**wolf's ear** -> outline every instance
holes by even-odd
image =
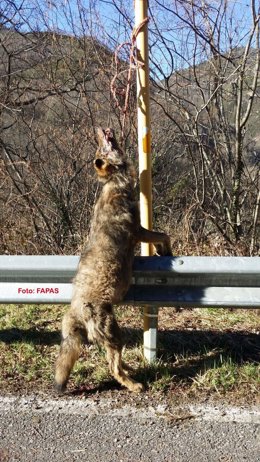
[[[97,127],[95,130],[99,147],[103,147],[107,144],[106,139],[105,132],[101,127]]]
[[[121,151],[115,136],[114,131],[112,128],[107,128],[103,130],[100,126],[96,130],[96,131],[99,147],[106,151],[111,150],[115,150],[121,152]]]
[[[111,147],[116,150],[120,149],[119,148],[114,132],[115,131],[111,128],[107,128],[104,130],[106,141],[111,143]]]

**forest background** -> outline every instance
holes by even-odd
[[[0,254],[79,254],[87,234],[94,203],[99,191],[92,164],[96,146],[95,126],[113,126],[128,154],[137,165],[136,76],[135,46],[132,34],[134,27],[134,2],[93,0],[19,1],[3,0],[0,9],[0,223]],[[260,159],[259,0],[196,0],[149,0],[150,87],[151,95],[153,200],[154,227],[171,234],[174,254],[205,255],[259,255]]]

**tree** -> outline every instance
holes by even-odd
[[[77,251],[86,234],[97,186],[92,176],[91,160],[95,150],[94,127],[98,125],[112,125],[123,134],[124,146],[132,157],[136,156],[135,65],[135,45],[133,37],[133,13],[122,0],[104,2],[81,0],[50,3],[47,9],[42,1],[16,3],[6,0],[1,5],[0,53],[1,57],[0,105],[1,117],[0,137],[1,153],[0,196],[3,227],[1,239],[2,252],[65,253]],[[259,100],[259,1],[251,0],[250,7],[228,0],[209,1],[205,0],[151,0],[149,12],[153,151],[153,183],[155,224],[172,232],[178,252],[257,254],[259,249],[259,167],[260,151],[258,106]]]
[[[157,39],[168,55],[168,62],[172,66],[168,75],[165,65],[156,63],[156,69],[164,78],[153,82],[158,90],[153,102],[160,107],[160,113],[165,115],[172,124],[172,137],[177,141],[171,145],[182,151],[192,169],[191,177],[194,184],[194,195],[190,200],[192,228],[196,235],[201,221],[203,222],[201,238],[203,240],[214,231],[221,235],[229,249],[235,252],[257,252],[259,235],[259,230],[256,224],[259,218],[259,159],[253,159],[257,138],[254,131],[259,124],[256,115],[257,101],[259,97],[259,13],[256,1],[252,1],[249,12],[244,10],[244,23],[238,24],[234,3],[229,1],[209,2],[203,0],[196,3],[192,1],[183,2],[177,0],[173,2],[154,2],[161,9],[157,14],[157,20],[153,14]],[[165,30],[159,21],[164,21],[163,12],[167,12],[168,22],[173,24],[183,40],[176,50],[169,45],[174,42],[169,30]],[[186,69],[174,70],[174,62],[176,55],[182,64],[186,64]],[[246,29],[246,23],[251,24]]]
[[[19,9],[7,0],[2,17],[4,21],[0,31],[1,73],[3,77],[0,84],[1,120],[0,136],[2,175],[1,192],[3,228],[1,232],[2,252],[29,253],[74,253],[82,243],[86,234],[97,187],[93,177],[92,161],[95,150],[94,126],[105,123],[110,111],[110,98],[107,68],[111,67],[112,57],[111,52],[91,36],[76,37],[57,33],[52,30],[42,31],[34,30],[30,18],[26,16],[26,6],[24,2]],[[87,23],[82,22],[82,26],[89,32]],[[37,5],[38,17],[43,17]],[[29,14],[34,15],[31,9]]]

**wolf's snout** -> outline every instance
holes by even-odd
[[[99,170],[101,168],[104,163],[105,162],[101,159],[96,159],[94,163],[95,163],[95,165]]]

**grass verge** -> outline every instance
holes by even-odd
[[[116,313],[123,330],[127,347],[124,351],[124,359],[133,369],[133,376],[146,384],[148,397],[161,398],[172,400],[203,400],[207,397],[225,398],[230,402],[238,402],[255,403],[260,402],[260,350],[259,317],[255,311],[241,310],[232,311],[219,309],[207,309],[183,310],[177,313],[168,307],[159,310],[158,360],[150,366],[145,362],[142,355],[142,312],[135,307],[116,307]],[[51,392],[52,387],[54,363],[59,349],[61,319],[66,307],[62,306],[24,305],[0,305],[0,393]],[[120,387],[109,375],[104,352],[95,345],[82,346],[82,354],[73,371],[69,385],[69,393],[74,395],[99,392],[105,394],[114,390],[125,397],[126,393]]]

